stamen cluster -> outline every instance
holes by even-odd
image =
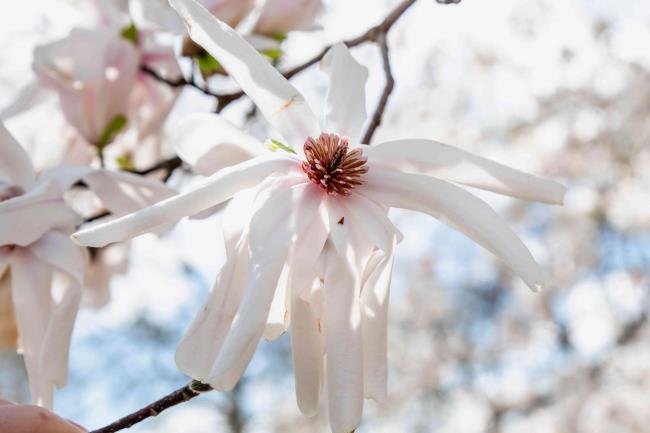
[[[329,194],[349,195],[352,188],[363,184],[363,176],[368,170],[366,157],[364,157],[360,148],[349,149],[349,141],[348,137],[342,137],[335,133],[321,133],[318,138],[308,137],[304,145],[304,150],[306,161],[302,163],[302,168],[310,180],[315,183]]]

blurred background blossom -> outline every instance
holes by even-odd
[[[650,296],[650,3],[642,0],[504,0],[493,2],[469,0],[445,7],[432,0],[419,0],[389,34],[396,87],[375,142],[406,136],[431,138],[456,145],[522,169],[555,178],[570,188],[564,208],[527,204],[485,193],[478,193],[515,224],[515,230],[551,275],[549,289],[536,296],[489,254],[459,234],[416,213],[394,212],[404,240],[399,246],[393,282],[389,331],[389,400],[383,405],[369,403],[359,432],[475,432],[586,433],[647,431],[650,393]],[[174,349],[224,259],[217,214],[209,219],[184,221],[162,239],[147,235],[132,241],[129,270],[112,278],[110,302],[102,308],[81,311],[72,343],[70,384],[57,394],[56,411],[90,428],[99,427],[152,401],[188,381],[174,368]],[[286,335],[273,343],[262,343],[240,386],[230,393],[210,393],[133,428],[134,432],[184,431],[189,433],[328,431],[326,415],[304,419],[295,405],[289,339]],[[89,0],[26,0],[0,15],[0,113],[34,78],[31,68],[33,47],[66,36],[72,27],[88,25],[92,7]],[[320,31],[289,33],[280,67],[294,65],[310,57],[328,43],[359,34],[382,18],[397,2],[393,0],[326,1]],[[54,102],[48,101],[7,120],[7,126],[45,167],[51,150],[60,148],[72,133]],[[0,395],[19,401],[29,400],[21,359],[9,350],[0,352]],[[374,107],[384,83],[378,49],[370,44],[352,51],[370,70],[367,106]],[[166,124],[167,129],[184,113],[213,110],[214,101],[193,89],[184,89]],[[315,67],[293,80],[315,108],[322,104],[326,80]],[[250,102],[242,99],[224,114],[237,123],[250,111]],[[261,122],[250,116],[245,126],[252,134],[264,134]],[[183,186],[190,180],[185,173],[176,173],[171,185]]]

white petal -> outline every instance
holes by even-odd
[[[328,232],[324,209],[322,205],[306,232],[296,242],[289,267],[291,271],[289,278],[291,305],[291,339],[297,402],[302,413],[308,416],[313,415],[317,412],[323,376],[323,342],[319,324],[312,308],[303,298],[303,294],[310,290],[316,276],[316,262],[323,253],[323,248],[328,236]]]
[[[167,0],[131,0],[128,2],[129,8],[129,14],[134,23],[139,30],[159,31],[163,31],[180,34],[184,30],[183,25],[179,18],[169,6]]]
[[[350,433],[358,427],[362,417],[364,388],[363,381],[363,360],[359,297],[360,296],[359,279],[354,271],[348,258],[332,250],[325,275],[323,317],[323,323],[327,353],[326,376],[331,429],[333,433]]]
[[[46,233],[36,242],[30,246],[30,251],[44,262],[48,263],[64,273],[81,285],[84,279],[87,262],[86,249],[74,244],[66,234],[54,230]]]
[[[12,185],[20,186],[25,191],[32,187],[35,181],[35,174],[29,157],[15,139],[6,128],[2,122],[0,122],[0,184],[5,183],[11,186]]]
[[[289,325],[290,304],[289,291],[289,266],[285,266],[280,275],[267,318],[266,324],[264,329],[263,336],[267,341],[272,341],[278,338],[285,333]]]
[[[170,4],[175,8],[185,23],[191,38],[218,60],[241,87],[244,92],[253,100],[267,119],[293,148],[302,147],[307,136],[317,136],[320,132],[318,120],[307,104],[304,98],[273,66],[239,35],[227,25],[214,17],[194,0],[170,0]]]
[[[52,299],[50,293],[52,274],[51,268],[32,255],[27,249],[17,248],[12,256],[11,271],[12,296],[22,350],[28,374],[31,393],[33,402],[47,407],[52,405],[53,384],[49,381],[47,375],[43,372],[40,364],[43,348],[43,343],[50,317]]]
[[[332,196],[328,196],[325,202],[327,208],[329,220],[330,241],[339,254],[345,256],[353,265],[353,270],[360,277],[361,271],[372,253],[374,246],[373,241],[368,237],[364,228],[366,221],[360,221],[354,218],[354,214],[348,209],[349,197]]]
[[[74,240],[82,245],[98,247],[125,240],[155,229],[168,223],[175,222],[184,217],[195,214],[210,207],[226,201],[239,191],[253,186],[273,172],[286,172],[296,167],[297,161],[285,158],[267,158],[259,157],[219,171],[210,177],[200,186],[193,190],[162,201],[152,206],[101,225],[80,231],[72,235]]]
[[[417,139],[392,141],[365,148],[364,153],[371,163],[415,173],[420,173],[522,199],[553,204],[562,204],[565,191],[565,187],[557,182],[539,177],[514,169],[452,146],[439,143],[431,140]]]
[[[291,315],[291,340],[297,403],[300,410],[305,416],[312,416],[317,414],[323,376],[323,340],[318,321],[310,305],[298,296],[292,294]]]
[[[245,281],[249,260],[248,247],[248,233],[244,233],[236,247],[228,257],[228,260],[218,275],[210,294],[177,348],[175,359],[179,369],[186,374],[197,380],[206,381],[222,346],[225,337],[240,304],[244,289]]]
[[[366,176],[367,184],[359,188],[359,193],[389,206],[415,210],[432,215],[460,231],[502,259],[535,291],[541,289],[544,285],[542,272],[529,251],[521,241],[500,216],[495,213],[486,203],[459,187],[447,182],[423,175],[407,174],[373,167]]]
[[[60,298],[56,303],[53,308],[51,319],[44,341],[43,352],[40,360],[42,368],[49,378],[49,379],[57,388],[61,388],[65,386],[67,382],[68,363],[71,338],[74,325],[81,299],[81,286],[75,280],[68,280],[64,287]]]
[[[361,297],[361,315],[364,358],[364,396],[380,401],[386,398],[388,369],[387,354],[387,326],[389,291],[392,273],[394,250],[396,240],[394,236],[391,251],[376,250],[373,256],[377,262],[368,265],[375,265],[368,277],[364,282]]]
[[[70,188],[84,176],[96,170],[88,166],[78,165],[60,165],[47,169],[39,174],[37,185],[41,185],[47,183],[56,183],[60,188],[62,192]]]
[[[63,275],[60,298],[54,300],[51,316],[43,343],[43,351],[41,357],[42,370],[53,384],[60,388],[66,385],[67,379],[69,349],[71,336],[81,298],[81,289],[87,264],[86,250],[72,243],[68,236],[58,232],[52,231],[46,234],[36,243],[29,248],[33,254],[44,262],[50,264]]]
[[[191,166],[196,173],[207,176],[212,174],[221,169],[250,159],[265,152],[263,145],[256,139],[250,136],[221,116],[209,113],[196,113],[187,116],[177,123],[173,133],[172,141],[179,157]]]
[[[353,193],[350,198],[342,203],[351,215],[350,221],[359,225],[365,234],[367,238],[373,242],[375,246],[387,253],[393,249],[393,239],[397,230],[393,225],[387,215],[388,209],[359,194]]]
[[[88,186],[98,197],[109,211],[114,215],[119,216],[127,214],[151,205],[167,198],[174,196],[176,192],[157,179],[152,179],[130,173],[104,170],[96,170],[82,177],[84,181]]]
[[[315,214],[321,196],[316,186],[309,183],[303,183],[289,188],[281,186],[270,193],[259,209],[254,213],[250,226],[250,262],[245,291],[239,310],[213,368],[208,382],[218,390],[232,389],[247,366],[262,335],[277,283],[293,240],[303,232]],[[277,205],[284,202],[283,206]]]
[[[329,132],[334,132],[349,137],[352,142],[359,142],[362,127],[367,118],[365,94],[365,87],[368,76],[368,71],[366,67],[358,63],[352,56],[344,43],[337,43],[330,49],[321,62],[321,70],[327,73],[330,82],[326,100],[325,119],[325,129]]]
[[[270,36],[287,33],[294,30],[310,30],[316,27],[315,21],[323,7],[322,0],[266,0],[263,6],[258,19],[253,30],[256,33]]]
[[[26,246],[37,240],[46,232],[54,228],[72,227],[78,222],[79,218],[64,202],[59,188],[55,184],[49,183],[40,186],[23,195],[4,201],[0,203],[0,245],[15,245]]]

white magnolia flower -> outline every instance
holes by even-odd
[[[10,342],[15,323],[29,378],[32,397],[38,405],[51,406],[54,387],[62,387],[66,383],[69,344],[74,321],[79,305],[87,263],[86,250],[74,244],[69,237],[81,219],[64,199],[65,190],[80,179],[99,196],[106,208],[120,216],[170,196],[171,192],[159,183],[133,175],[91,169],[87,167],[61,167],[36,175],[29,157],[0,121],[0,299],[12,301],[0,309],[2,328],[8,332]]]
[[[430,214],[456,228],[504,260],[535,291],[543,286],[543,274],[524,244],[489,206],[456,184],[464,184],[528,200],[561,204],[565,187],[501,165],[449,146],[423,139],[399,140],[365,148],[357,141],[366,118],[365,101],[366,68],[356,62],[342,43],[333,47],[321,63],[330,80],[323,129],[302,95],[229,26],[219,21],[193,0],[171,0],[193,39],[218,60],[254,102],[287,143],[272,142],[281,149],[274,153],[215,115],[197,115],[184,122],[180,129],[179,155],[208,177],[200,187],[102,226],[76,233],[73,237],[83,245],[100,246],[136,236],[185,216],[197,214],[235,197],[227,208],[224,228],[228,258],[208,299],[180,344],[176,358],[180,370],[223,391],[232,388],[243,373],[264,333],[271,338],[291,326],[298,406],[306,415],[316,412],[322,387],[326,382],[331,428],[336,433],[353,431],[360,422],[364,396],[382,400],[386,393],[386,325],[388,290],[398,233],[386,215],[389,207],[411,209]],[[203,138],[215,137],[211,144]]]

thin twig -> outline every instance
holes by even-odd
[[[395,82],[391,68],[387,38],[386,34],[381,34],[377,42],[381,50],[382,60],[385,77],[385,85],[379,101],[366,131],[361,141],[363,144],[369,144],[376,130],[380,126],[387,104],[388,100],[394,88]]]
[[[89,433],[114,433],[129,428],[138,423],[148,418],[156,416],[165,410],[176,405],[180,404],[193,398],[202,393],[212,390],[212,387],[198,381],[192,381],[191,383],[150,404],[139,410],[116,421],[105,427],[95,430]]]

